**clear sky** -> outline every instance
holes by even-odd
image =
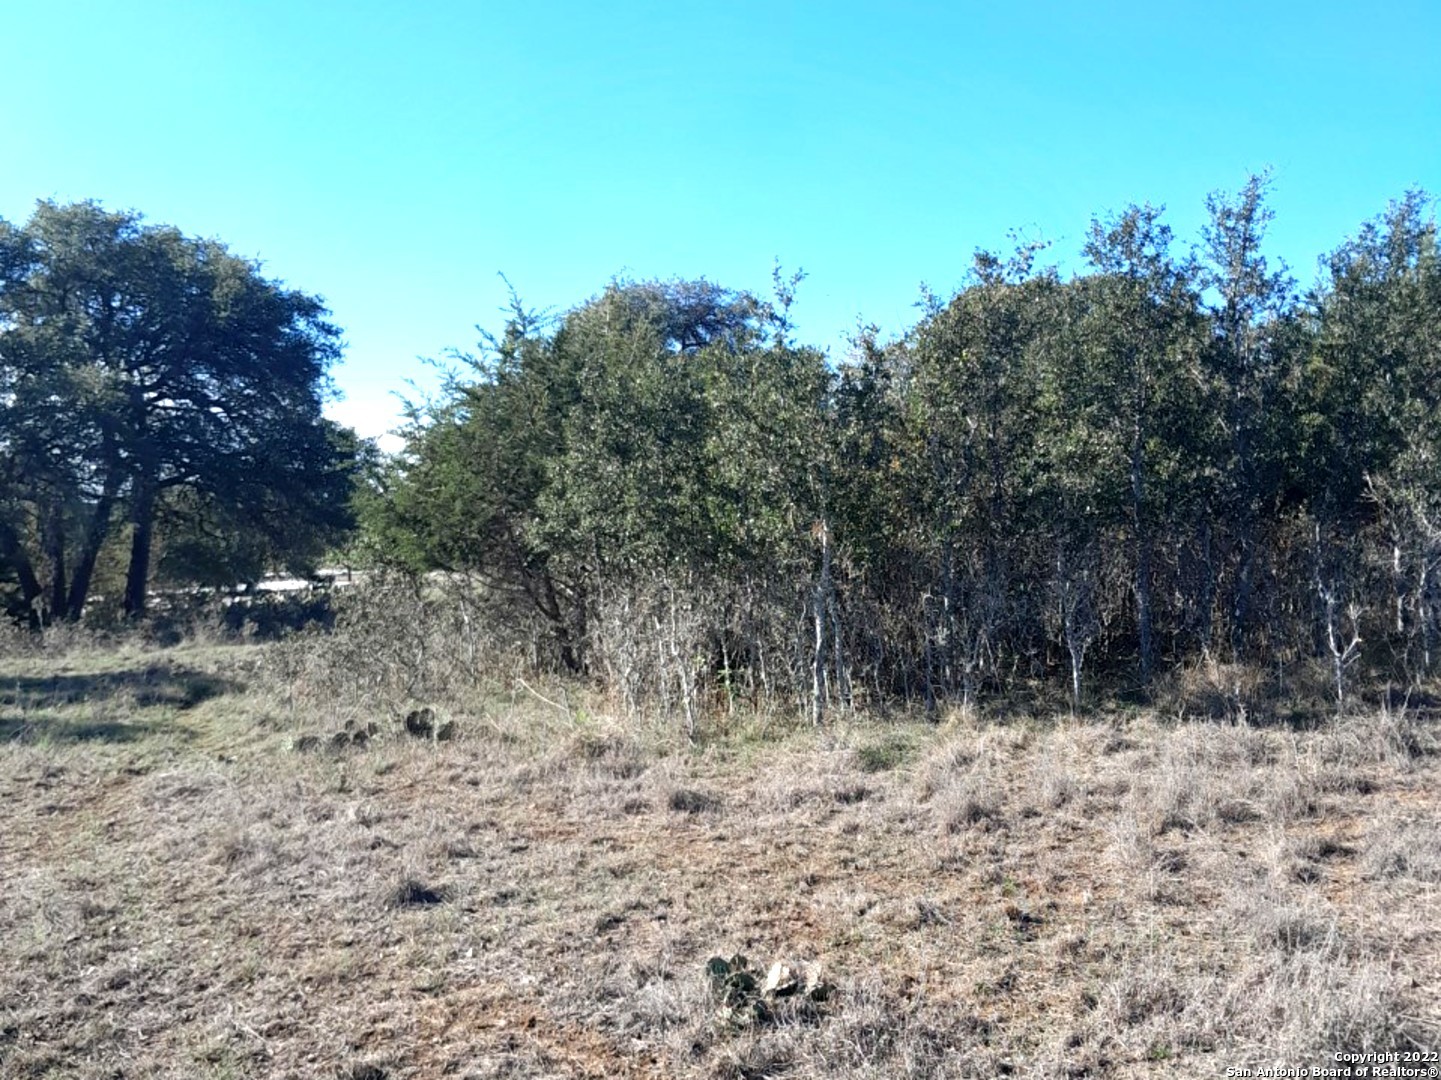
[[[530,306],[569,308],[614,277],[705,277],[729,287],[768,290],[773,262],[808,271],[795,311],[800,339],[839,351],[859,319],[897,334],[913,322],[920,282],[944,292],[960,284],[975,247],[1004,248],[1009,230],[1054,241],[1057,256],[1073,260],[1091,218],[1142,200],[1164,205],[1179,240],[1195,239],[1209,190],[1239,188],[1251,171],[1274,167],[1272,251],[1309,284],[1318,258],[1412,185],[1441,193],[1441,2],[1269,3],[783,2],[308,2],[304,0],[0,1],[5,91],[0,103],[0,218],[25,220],[37,198],[100,200],[263,259],[267,274],[326,298],[349,343],[334,414],[373,436],[394,422],[392,391],[430,374],[418,359],[475,343],[475,325],[499,326],[506,274]]]

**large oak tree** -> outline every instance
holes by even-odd
[[[85,608],[101,548],[124,528],[129,550],[122,606],[129,616],[143,614],[161,511],[200,506],[263,538],[278,557],[308,549],[346,524],[353,446],[320,414],[329,386],[327,370],[340,354],[340,335],[320,300],[263,276],[257,264],[233,255],[218,241],[189,238],[173,228],[146,224],[136,213],[106,211],[93,202],[63,205],[42,201],[24,226],[0,222],[0,560],[12,567],[25,607],[53,618],[78,619]]]

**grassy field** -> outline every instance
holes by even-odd
[[[403,708],[307,697],[302,673],[253,644],[146,649],[132,645],[0,658],[0,1077],[173,1078],[678,1077],[1221,1076],[1227,1067],[1333,1065],[1334,1053],[1441,1048],[1441,793],[1436,716],[1421,707],[1370,708],[1311,730],[1184,721],[1139,711],[1079,718],[1013,717],[836,722],[820,731],[778,721],[720,724],[695,746],[661,728],[609,720],[603,705],[539,687],[451,695],[411,726],[454,724],[444,741],[407,732]],[[777,961],[809,974],[815,993],[763,993],[762,980]],[[707,973],[713,956],[732,961],[730,975]]]

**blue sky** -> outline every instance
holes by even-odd
[[[911,324],[920,282],[945,292],[961,282],[975,247],[1004,248],[1010,230],[1053,241],[1057,257],[1073,262],[1090,218],[1142,200],[1164,205],[1180,242],[1196,238],[1208,191],[1238,189],[1251,171],[1274,168],[1272,252],[1309,284],[1317,258],[1411,185],[1441,193],[1441,3],[962,3],[393,3],[276,1],[11,3],[3,4],[5,100],[0,106],[0,217],[23,221],[37,198],[101,200],[263,259],[268,274],[327,299],[349,342],[334,413],[372,436],[393,423],[393,391],[430,373],[416,358],[474,344],[476,323],[498,326],[506,273],[530,306],[568,308],[614,277],[704,277],[735,288],[768,289],[773,261],[809,272],[795,310],[800,337],[837,353],[859,319],[896,334]]]

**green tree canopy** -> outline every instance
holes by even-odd
[[[144,612],[156,527],[162,508],[206,506],[266,536],[271,551],[282,558],[346,527],[354,443],[321,418],[330,365],[340,356],[340,336],[318,299],[263,277],[257,265],[232,255],[218,241],[191,239],[170,227],[146,225],[136,213],[109,213],[92,202],[62,206],[42,201],[24,227],[0,222],[0,374],[5,425],[0,439],[7,517],[0,550],[18,571],[25,605],[41,601],[38,567],[49,577],[44,600],[52,616],[78,619],[85,606],[100,548],[127,524],[129,552],[123,606],[131,616]]]

